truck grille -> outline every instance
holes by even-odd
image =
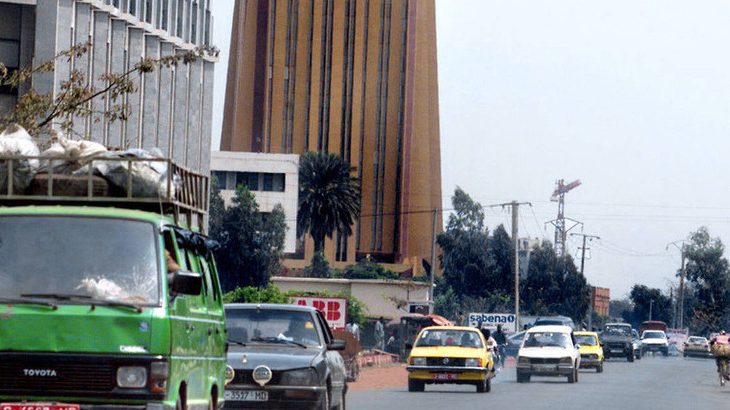
[[[622,342],[609,342],[606,346],[610,349],[621,349],[621,350],[625,349],[626,345],[626,343]]]
[[[161,395],[134,390],[122,391],[116,388],[116,372],[120,366],[144,366],[148,368],[151,362],[164,360],[163,356],[139,355],[89,354],[9,352],[0,352],[0,395],[21,395],[29,398],[33,395],[44,393],[54,393],[58,395],[75,395],[81,397],[133,398],[141,400],[160,399]]]
[[[115,386],[115,368],[109,363],[96,363],[83,361],[65,360],[56,360],[56,358],[45,358],[41,360],[32,357],[20,358],[7,358],[0,359],[0,392],[11,391],[47,391],[51,392],[62,391],[111,391]]]

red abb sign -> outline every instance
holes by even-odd
[[[346,324],[347,302],[347,298],[329,297],[297,296],[292,297],[292,303],[297,305],[313,307],[322,312],[330,327],[334,330],[344,330]]]

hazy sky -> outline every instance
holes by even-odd
[[[583,185],[566,195],[566,216],[584,222],[583,232],[601,236],[591,244],[591,259],[586,261],[585,275],[592,284],[611,288],[612,298],[622,297],[637,282],[667,290],[680,261],[677,249],[665,250],[667,243],[687,237],[688,233],[705,224],[712,234],[730,242],[730,192],[727,187],[730,144],[730,1],[707,1],[561,1],[437,0],[437,25],[444,208],[450,208],[450,196],[457,184],[484,205],[513,200],[532,201],[534,208],[521,207],[520,236],[553,238],[553,230],[543,224],[557,215],[557,205],[549,201],[556,179],[582,179]],[[212,5],[215,20],[215,38],[222,51],[216,74],[214,117],[214,148],[219,141],[233,0],[215,0]],[[509,227],[509,214],[497,208],[486,212],[490,229],[503,222]],[[576,256],[578,239],[573,237],[569,243],[570,252]]]

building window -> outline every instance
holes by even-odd
[[[259,173],[251,172],[236,172],[236,187],[240,185],[247,187],[251,191],[259,191]]]
[[[145,0],[144,9],[144,21],[151,24],[153,20],[153,7],[152,0]]]
[[[169,4],[169,0],[161,0],[161,20],[160,26],[162,30],[167,30],[168,28],[168,24]]]
[[[0,45],[0,61],[5,65],[9,72],[16,71],[20,66],[20,48],[21,18],[21,6],[6,4],[0,4]],[[18,88],[5,85],[7,86],[0,86],[0,112],[10,108],[16,103],[18,95]]]
[[[197,44],[197,40],[198,12],[198,4],[195,0],[192,4],[191,30],[190,42],[193,43]]]
[[[178,0],[178,4],[176,18],[176,36],[182,38],[183,34],[183,21],[184,5],[184,1],[182,0]]]
[[[263,183],[263,190],[268,192],[273,191],[273,174],[269,173],[265,173],[267,174],[264,174]]]
[[[128,8],[127,12],[130,14],[137,16],[138,15],[137,8],[137,1],[135,0],[129,0],[128,4]]]
[[[215,178],[219,189],[225,189],[226,187],[226,172],[224,171],[213,171],[212,174]]]

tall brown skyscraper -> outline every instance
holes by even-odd
[[[278,153],[300,153],[322,150],[338,154],[355,166],[362,183],[362,213],[352,237],[327,241],[326,257],[340,266],[366,254],[382,262],[407,263],[420,267],[422,259],[430,260],[433,209],[441,207],[440,151],[435,12],[434,0],[237,0],[234,14],[221,150]],[[309,243],[303,257],[308,261],[312,251]],[[440,232],[442,216],[438,213],[437,227]]]

